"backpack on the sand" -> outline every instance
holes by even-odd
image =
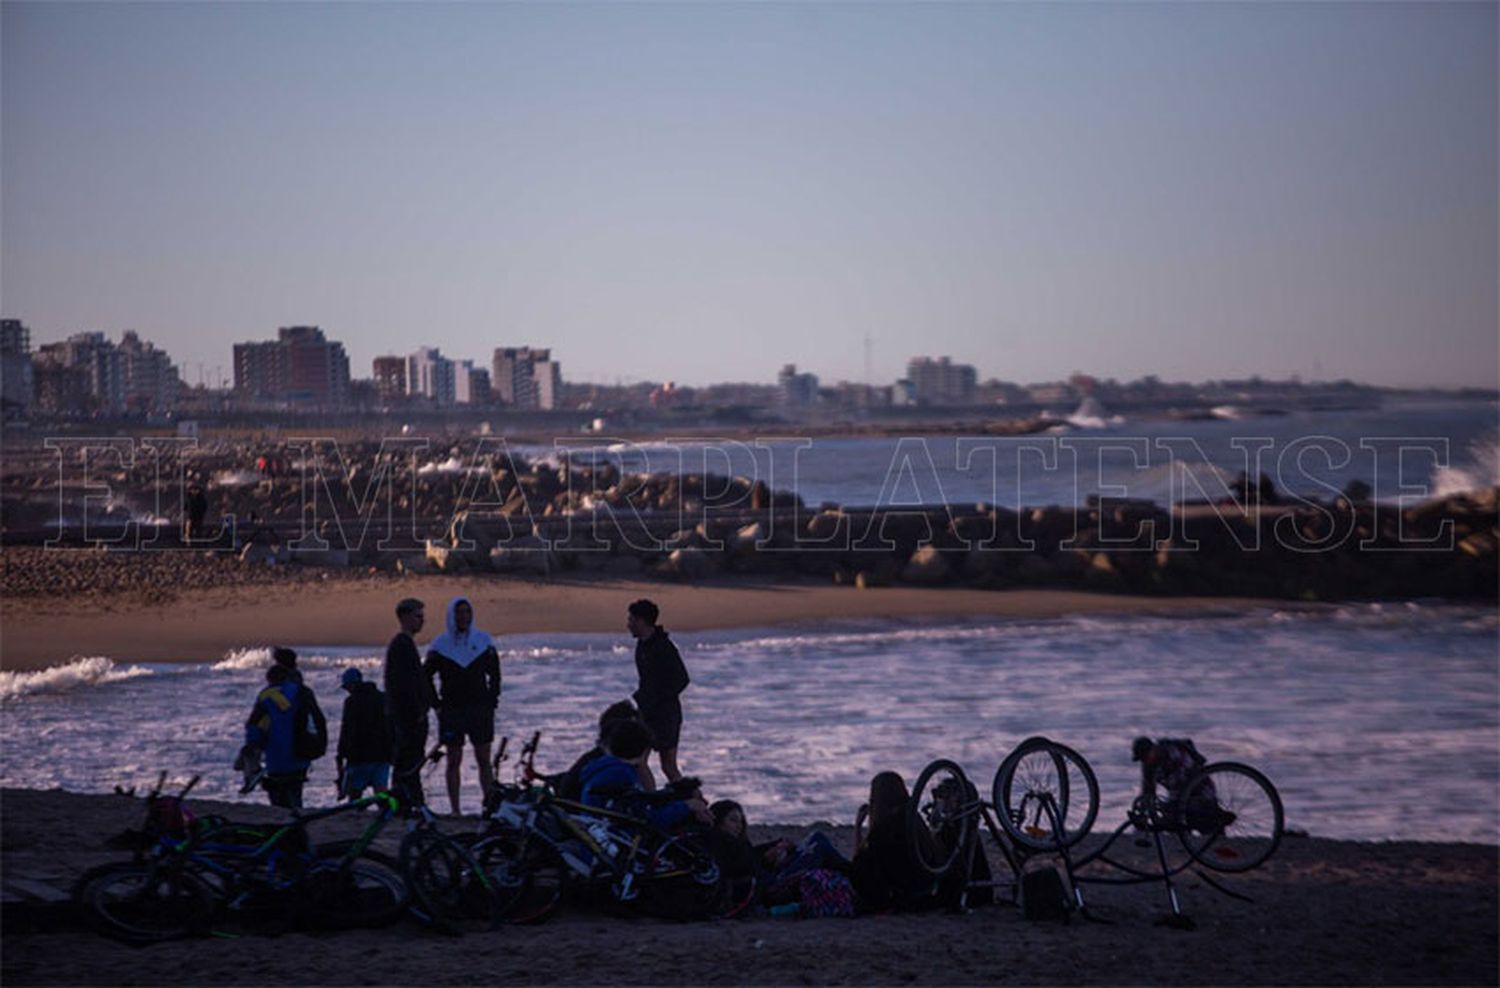
[[[312,760],[323,757],[327,750],[328,734],[326,719],[319,706],[313,691],[304,684],[297,689],[293,720],[293,752],[298,758]]]
[[[1072,905],[1061,875],[1056,868],[1046,867],[1024,873],[1021,877],[1020,900],[1024,918],[1031,921],[1068,921]]]

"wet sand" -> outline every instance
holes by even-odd
[[[378,576],[368,578],[208,587],[163,602],[131,595],[47,596],[10,597],[0,602],[0,668],[19,672],[63,663],[72,658],[102,655],[119,661],[184,662],[216,661],[231,649],[273,644],[383,646],[395,632],[394,605],[401,597],[416,596],[428,604],[429,632],[450,598],[463,593],[474,601],[481,625],[492,633],[601,632],[624,634],[624,608],[634,599],[647,596],[661,605],[665,627],[686,631],[849,619],[898,618],[1047,618],[1070,614],[1204,613],[1241,611],[1248,606],[1307,606],[1225,597],[1151,598],[1060,590],[987,590],[958,588],[878,587],[864,590],[814,581],[724,578],[705,585],[584,577],[546,581],[494,576]]]
[[[17,879],[64,891],[83,869],[122,856],[100,846],[107,837],[139,822],[139,803],[121,797],[7,790],[1,796],[5,931],[0,976],[6,985],[293,984],[1117,984],[1476,985],[1497,983],[1497,870],[1500,848],[1465,844],[1369,843],[1289,838],[1267,866],[1230,884],[1254,903],[1224,897],[1194,878],[1182,883],[1183,904],[1199,925],[1191,932],[1154,925],[1166,908],[1161,886],[1085,887],[1090,906],[1109,923],[1029,923],[1011,906],[986,907],[965,915],[930,914],[799,921],[763,918],[694,923],[623,919],[573,911],[538,927],[510,928],[457,940],[436,936],[408,919],[382,930],[182,941],[143,948],[121,946],[72,924],[65,909],[39,907],[15,890]],[[272,810],[203,802],[194,808],[241,818],[271,816]],[[804,828],[759,828],[753,838],[800,834]],[[850,827],[833,828],[835,841],[848,848]]]

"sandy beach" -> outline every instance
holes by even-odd
[[[82,600],[60,595],[5,598],[0,636],[0,668],[19,672],[59,664],[75,657],[102,655],[118,661],[217,661],[230,649],[272,644],[384,646],[394,632],[393,604],[402,597],[415,596],[427,602],[431,620],[455,594],[470,596],[490,633],[623,632],[625,606],[644,596],[659,602],[666,627],[686,631],[868,618],[1046,618],[1069,614],[1199,613],[1236,611],[1249,606],[1306,606],[1221,597],[1152,598],[1061,590],[985,590],[961,588],[880,587],[863,590],[816,581],[721,579],[707,586],[585,576],[547,581],[497,576],[375,576],[366,578],[204,587],[161,602],[126,594],[93,594]]]
[[[745,919],[681,924],[569,911],[542,925],[447,940],[406,919],[384,930],[182,941],[140,949],[122,946],[76,926],[65,907],[42,905],[33,893],[46,889],[60,895],[85,868],[121,857],[101,844],[106,838],[139,822],[140,802],[120,797],[5,789],[3,794],[4,946],[1,974],[5,984],[541,984],[1298,984],[1495,984],[1497,980],[1497,847],[1464,844],[1364,843],[1290,837],[1266,866],[1231,883],[1254,902],[1231,900],[1192,878],[1182,888],[1184,907],[1199,926],[1187,932],[1154,925],[1166,906],[1160,886],[1085,887],[1090,906],[1106,923],[1032,924],[1011,906],[986,907],[967,914],[885,915],[848,920]],[[271,809],[199,802],[198,812],[222,812],[240,819],[273,817]],[[807,827],[757,828],[752,837],[799,836]],[[838,844],[849,847],[852,828],[825,823]]]

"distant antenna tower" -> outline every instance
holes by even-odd
[[[864,336],[863,346],[864,358],[864,383],[867,388],[872,385],[872,340],[867,330]]]

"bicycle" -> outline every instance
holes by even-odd
[[[975,853],[983,853],[974,820],[983,820],[1014,877],[1013,882],[967,883],[966,888],[1010,885],[1013,902],[1029,857],[1046,854],[1060,858],[1072,895],[1072,907],[1091,920],[1082,893],[1081,884],[1133,884],[1148,881],[1163,881],[1172,909],[1169,924],[1189,927],[1171,878],[1196,865],[1215,872],[1242,873],[1259,866],[1275,852],[1284,832],[1284,814],[1278,792],[1264,775],[1247,765],[1230,762],[1206,763],[1175,793],[1159,792],[1138,797],[1126,819],[1099,847],[1079,857],[1073,851],[1090,832],[1099,812],[1099,787],[1091,767],[1077,751],[1041,736],[1022,741],[1002,762],[995,775],[989,803],[981,799],[957,763],[939,759],[925,768],[914,785],[908,807],[915,861],[934,876],[946,876],[962,856],[969,875]],[[1152,872],[1110,856],[1111,848],[1130,826],[1150,835],[1156,851],[1157,869]],[[1078,871],[1096,861],[1110,866],[1127,877],[1079,876]],[[1184,862],[1170,864],[1162,836],[1173,835],[1186,854]],[[1229,896],[1246,899],[1201,871],[1194,872],[1206,883]]]
[[[627,812],[587,805],[555,795],[556,778],[537,773],[533,764],[540,738],[538,731],[522,749],[516,786],[500,787],[489,831],[474,844],[473,853],[499,886],[505,918],[512,923],[538,923],[549,917],[568,892],[592,894],[614,905],[639,906],[648,912],[682,918],[714,914],[725,892],[718,865],[710,853],[687,837],[669,834]],[[663,800],[677,797],[669,791],[655,797]]]

